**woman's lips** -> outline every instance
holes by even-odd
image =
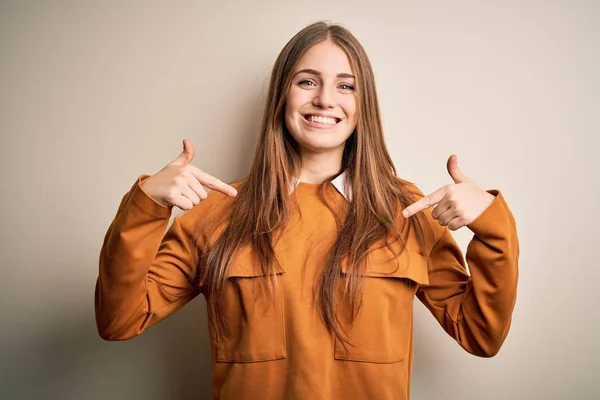
[[[323,116],[311,114],[307,114],[303,116],[305,121],[309,126],[317,128],[326,129],[334,127],[342,120],[336,117]]]

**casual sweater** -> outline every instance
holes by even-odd
[[[276,270],[277,282],[270,297],[258,292],[260,280],[267,279],[257,265],[250,246],[242,247],[232,260],[226,281],[223,313],[228,322],[222,340],[218,341],[210,328],[213,375],[213,399],[299,400],[312,399],[409,399],[413,351],[413,300],[416,296],[432,313],[446,332],[469,353],[488,358],[498,352],[508,333],[516,297],[519,249],[515,221],[500,191],[487,191],[495,196],[493,203],[468,227],[474,234],[464,257],[448,229],[432,218],[430,210],[424,211],[434,234],[422,252],[411,235],[399,256],[386,247],[376,246],[369,252],[364,276],[365,284],[361,305],[352,325],[346,319],[348,304],[341,304],[336,311],[351,343],[346,349],[327,329],[315,305],[315,283],[338,232],[334,215],[318,195],[318,185],[299,182],[293,190],[296,204],[274,246],[279,265]],[[97,328],[105,340],[124,340],[134,337],[178,310],[204,289],[190,291],[195,274],[197,255],[202,254],[209,243],[214,243],[219,230],[201,231],[200,220],[231,205],[234,199],[215,191],[197,206],[175,218],[167,231],[172,209],[157,202],[146,194],[140,184],[149,175],[141,175],[123,198],[101,249],[95,300]],[[347,201],[338,188],[328,184],[324,194],[334,205],[334,212],[344,214]],[[342,262],[339,295],[341,299],[348,265]],[[397,224],[405,222],[400,213]]]

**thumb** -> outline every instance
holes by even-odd
[[[183,150],[181,154],[174,160],[174,163],[176,163],[182,166],[189,164],[193,160],[195,153],[194,147],[193,146],[191,142],[187,139],[183,139]]]
[[[468,182],[469,178],[461,171],[458,165],[457,158],[456,154],[452,154],[449,158],[447,162],[447,168],[448,172],[456,184],[457,183]]]

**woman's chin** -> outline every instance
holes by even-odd
[[[341,142],[337,141],[333,142],[329,140],[315,140],[306,142],[302,143],[299,143],[300,147],[305,151],[313,153],[336,153],[343,150],[345,141]]]

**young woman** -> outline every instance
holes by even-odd
[[[173,313],[201,292],[207,299],[213,368],[214,399],[408,399],[413,352],[413,299],[417,295],[444,328],[467,352],[484,357],[496,355],[507,335],[515,302],[519,246],[514,219],[500,192],[481,190],[460,171],[455,155],[448,160],[448,171],[455,182],[425,196],[407,181],[398,178],[385,144],[373,73],[365,51],[352,34],[340,26],[316,23],[300,31],[282,50],[273,69],[261,131],[250,172],[242,181],[228,185],[191,165],[195,149],[184,139],[182,154],[155,175],[141,175],[123,199],[103,243],[95,297],[97,326],[101,337],[109,341],[132,338]],[[475,234],[466,253],[470,274],[450,231],[467,225]],[[174,206],[186,210],[165,232]]]

